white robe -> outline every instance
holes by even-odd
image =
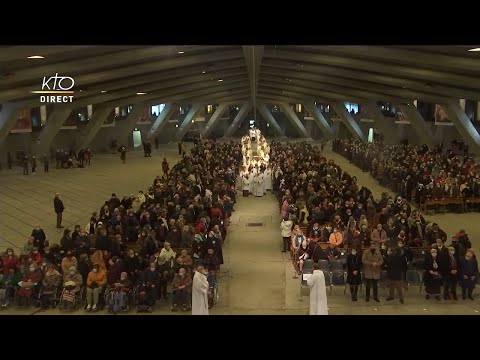
[[[272,173],[270,169],[266,169],[264,174],[265,176],[265,190],[272,190]]]
[[[322,270],[314,270],[312,275],[307,281],[307,283],[310,288],[310,308],[309,315],[328,315],[327,295],[325,281],[325,276]]]
[[[250,186],[250,182],[248,178],[243,177],[242,180],[242,190],[245,191],[249,191],[249,193],[251,189]]]
[[[261,173],[259,173],[255,178],[255,183],[254,194],[256,197],[260,197],[264,195],[264,175]]]
[[[209,284],[205,275],[197,271],[194,275],[192,285],[192,315],[209,315],[208,302],[208,294]]]

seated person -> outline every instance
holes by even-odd
[[[202,263],[203,265],[209,272],[214,271],[214,272],[218,271],[219,267],[219,262],[218,258],[215,254],[213,249],[208,249],[207,252],[206,256],[203,258]]]
[[[343,241],[343,236],[341,232],[340,232],[338,228],[334,228],[333,232],[330,236],[329,239],[329,243],[335,247],[339,247],[342,245]]]
[[[64,277],[64,290],[62,294],[62,300],[60,304],[60,309],[74,309],[75,305],[76,298],[81,290],[81,287],[84,282],[81,274],[77,270],[74,266],[69,268],[68,273]]]
[[[34,244],[34,237],[32,236],[30,236],[25,244],[23,248],[22,254],[30,254],[33,252]]]
[[[181,251],[181,255],[176,259],[177,266],[187,268],[187,270],[191,270],[191,268],[193,264],[192,258],[188,255],[187,250],[186,251],[185,249]]]
[[[309,247],[307,242],[305,239],[297,251],[295,255],[295,267],[298,274],[301,274],[303,270],[304,261],[309,258],[308,253]]]
[[[158,288],[160,284],[160,275],[157,270],[155,262],[151,262],[149,266],[146,270],[142,272],[139,281],[139,291],[138,306],[147,306],[150,311],[155,304],[156,300],[158,297]]]
[[[39,267],[42,262],[42,255],[40,253],[38,248],[36,247],[34,247],[31,253],[31,258]]]
[[[128,311],[128,294],[131,289],[133,285],[126,272],[122,272],[119,277],[115,282],[110,288],[110,293],[106,300],[107,304],[107,309],[115,313],[119,311]]]
[[[156,260],[157,264],[157,270],[160,275],[160,288],[158,292],[158,298],[160,299],[162,295],[166,300],[168,296],[167,289],[169,283],[173,278],[174,273],[171,267],[170,268],[170,263],[166,261],[165,257],[160,254]]]
[[[61,264],[61,268],[64,275],[65,277],[65,274],[68,274],[68,268],[69,270],[72,266],[76,268],[78,267],[78,262],[75,256],[73,256],[73,252],[70,250],[69,249],[66,253],[66,256],[62,259]]]
[[[173,284],[174,289],[173,294],[173,304],[172,311],[177,311],[180,304],[183,311],[186,311],[188,307],[190,291],[192,283],[192,279],[190,275],[186,273],[186,268],[180,268],[178,273],[174,275]]]
[[[314,224],[312,228],[309,233],[309,236],[307,236],[311,239],[315,239],[317,240],[322,238],[322,232],[320,228],[318,223],[314,223]]]
[[[4,273],[0,280],[0,307],[7,307],[8,300],[14,297],[15,289],[18,285],[22,278],[22,276],[18,268],[13,267],[9,267],[8,272]]]
[[[20,288],[19,288],[17,293],[19,306],[25,305],[29,306],[31,304],[32,296],[37,292],[39,288],[38,286],[41,282],[42,278],[42,274],[39,268],[36,263],[32,262],[22,278],[22,280],[19,284]]]
[[[163,256],[166,260],[172,264],[174,263],[176,256],[176,255],[175,251],[171,248],[171,245],[167,240],[164,244],[164,248],[161,249],[160,255],[164,255]]]
[[[340,254],[340,252],[337,247],[330,243],[327,248],[326,251],[327,256],[329,261],[332,261],[338,259],[338,257]]]
[[[62,282],[62,277],[60,273],[56,270],[54,264],[47,264],[47,270],[42,281],[42,287],[41,305],[42,309],[47,309],[50,305],[52,298],[55,298],[56,294],[58,288]]]
[[[100,264],[93,264],[93,270],[88,274],[87,281],[87,306],[86,311],[96,311],[99,299],[99,297],[107,282],[107,278],[106,271],[100,268]]]

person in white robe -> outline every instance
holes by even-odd
[[[310,306],[309,315],[328,315],[327,294],[326,289],[325,276],[323,272],[317,263],[314,263],[314,269],[313,273],[310,278],[307,279],[307,283],[310,289]]]
[[[260,172],[258,172],[255,178],[255,182],[254,195],[257,197],[262,197],[264,193],[264,177],[262,173]]]
[[[255,177],[255,173],[254,175],[253,169],[249,172],[248,178],[250,185],[250,192],[253,196],[255,194],[256,184]]]
[[[251,191],[251,187],[250,186],[251,182],[250,182],[248,174],[245,174],[242,178],[242,187],[243,195],[244,197],[248,197]]]
[[[265,177],[265,190],[272,190],[272,172],[270,167],[267,167],[264,173]]]
[[[192,288],[192,315],[209,315],[208,302],[208,294],[209,284],[207,280],[208,271],[201,266],[198,266],[196,271],[193,277]]]

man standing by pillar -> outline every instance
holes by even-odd
[[[44,164],[44,172],[47,173],[49,172],[49,158],[47,154],[44,154],[43,160]]]
[[[64,210],[64,206],[62,201],[60,198],[60,194],[58,193],[55,194],[54,203],[54,208],[57,215],[57,223],[56,227],[59,228],[63,228],[65,227],[61,225],[62,221],[62,214]]]

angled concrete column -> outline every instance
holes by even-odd
[[[246,102],[248,103],[243,104],[233,121],[225,132],[223,137],[230,137],[245,118],[247,114],[248,114],[252,107],[252,103]]]
[[[161,133],[161,132],[168,122],[169,118],[170,118],[174,111],[175,107],[173,103],[167,103],[164,108],[157,117],[150,130],[147,136],[148,140],[154,139],[157,135]]]
[[[178,130],[175,135],[175,139],[177,140],[181,140],[192,124],[192,120],[194,120],[195,116],[201,111],[204,105],[202,104],[196,103],[198,104],[193,104],[192,107],[189,112],[185,117],[182,123],[179,127]]]
[[[218,120],[223,114],[228,107],[228,105],[226,104],[220,104],[210,118],[202,132],[202,136],[205,136],[209,134],[214,128]]]
[[[303,104],[314,119],[315,124],[316,124],[325,137],[332,137],[334,136],[334,132],[332,128],[327,121],[321,112],[317,107],[314,102],[307,102]]]
[[[89,122],[84,131],[84,135],[80,137],[80,138],[76,146],[76,151],[87,148],[95,137],[100,129],[102,125],[109,115],[114,109],[110,107],[105,108],[99,107],[94,109],[93,113],[92,118]]]
[[[273,116],[264,104],[258,104],[257,107],[260,113],[264,118],[273,128],[278,136],[282,136],[285,134],[284,133],[278,124]]]
[[[138,120],[141,116],[146,106],[143,102],[133,105],[133,106],[130,112],[129,112],[124,120],[122,120],[122,123],[126,123],[129,125],[123,127],[117,131],[115,131],[118,143],[124,143],[128,142],[128,138],[135,127]]]
[[[430,146],[434,143],[432,134],[429,128],[420,112],[418,111],[417,107],[412,104],[410,106],[404,105],[401,106],[401,109],[404,114],[409,122],[413,130],[417,136],[417,138],[422,144],[426,144]]]
[[[73,109],[69,107],[56,107],[54,106],[53,110],[48,116],[47,121],[45,126],[40,133],[39,138],[38,136],[37,141],[33,146],[33,152],[39,155],[45,153],[49,153],[50,146],[52,142],[71,113]]]
[[[470,146],[470,152],[478,154],[480,151],[480,135],[458,103],[454,102],[446,105],[441,105],[442,109],[446,112],[450,121],[452,121],[457,130],[460,134],[465,142]]]
[[[375,126],[383,133],[384,137],[384,142],[388,144],[397,144],[400,138],[399,137],[400,134],[398,125],[397,127],[393,118],[388,118],[383,115],[378,106],[375,102],[366,102],[362,105],[365,105],[367,109],[368,113],[368,117],[375,121]]]
[[[308,133],[303,124],[289,105],[290,104],[283,103],[279,103],[280,106],[287,117],[296,130],[297,130],[301,137],[308,138],[312,137],[308,134]]]
[[[4,146],[3,145],[10,131],[14,126],[19,117],[20,113],[21,113],[22,107],[9,103],[2,103],[2,109],[0,112],[0,146]]]
[[[367,140],[366,136],[363,133],[356,121],[351,115],[343,103],[336,102],[332,102],[331,104],[335,111],[345,124],[351,133],[353,135],[361,140],[361,141],[366,142]]]

